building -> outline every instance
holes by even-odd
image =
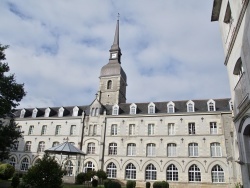
[[[250,9],[249,0],[234,1],[232,0],[214,0],[211,20],[219,22],[225,55],[225,59],[224,63],[227,68],[229,78],[231,95],[233,104],[234,104],[233,119],[235,127],[235,139],[234,143],[236,150],[239,150],[239,156],[234,159],[241,165],[242,176],[244,187],[250,187],[250,148],[250,130],[250,120],[249,116],[250,112],[250,99],[249,97],[250,89],[250,30],[249,26],[250,20]]]
[[[114,41],[111,47],[109,62],[101,68],[99,90],[91,105],[82,106],[21,109],[17,111],[16,118],[20,131],[24,132],[23,137],[17,141],[9,161],[17,170],[25,171],[41,157],[44,150],[63,142],[68,141],[87,153],[84,159],[80,159],[80,164],[73,159],[61,158],[57,155],[57,160],[67,168],[67,177],[74,177],[78,172],[102,169],[107,172],[109,178],[117,179],[121,181],[136,180],[138,186],[144,187],[146,181],[166,180],[176,187],[191,187],[195,185],[199,187],[226,187],[233,186],[237,179],[236,163],[232,160],[234,154],[232,134],[233,130],[232,115],[232,104],[230,99],[218,99],[175,101],[139,103],[126,103],[126,95],[127,77],[121,66],[121,50],[119,46],[119,20],[117,22]]]

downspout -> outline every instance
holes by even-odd
[[[83,110],[82,116],[82,120],[81,118],[82,124],[82,131],[80,145],[80,150],[82,150],[83,141],[84,135],[85,120],[86,114]]]
[[[103,134],[102,145],[102,159],[101,170],[103,170],[104,164],[104,160],[105,146],[106,131],[106,128],[107,119],[106,115],[106,111],[104,112],[105,118],[103,122],[104,124]]]

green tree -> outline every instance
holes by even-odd
[[[61,188],[62,186],[62,179],[64,171],[63,171],[61,167],[57,162],[54,157],[50,157],[48,154],[44,154],[44,155],[41,161],[38,161],[38,163],[30,168],[27,173],[23,177],[23,184],[28,185],[33,188]]]
[[[9,158],[9,154],[11,146],[14,144],[15,140],[21,137],[21,133],[16,129],[16,124],[14,121],[13,113],[15,112],[15,108],[19,105],[19,103],[24,96],[25,96],[25,92],[23,86],[23,84],[20,84],[16,83],[15,76],[14,74],[10,74],[9,71],[10,70],[8,65],[5,61],[6,59],[5,54],[5,50],[9,47],[0,44],[0,161]]]

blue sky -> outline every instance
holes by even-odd
[[[35,1],[31,0],[18,1],[12,0],[1,0],[0,5],[0,15],[1,19],[0,30],[0,44],[11,45],[6,53],[11,72],[15,73],[17,82],[24,83],[27,95],[22,101],[20,107],[35,107],[87,105],[93,101],[99,88],[99,78],[101,67],[108,63],[109,53],[113,40],[118,12],[120,13],[120,47],[122,51],[122,66],[127,75],[128,80],[127,93],[127,102],[147,102],[219,98],[230,97],[229,87],[224,58],[218,23],[210,22],[213,1],[187,0],[160,0],[156,1],[140,0],[116,1],[112,0],[102,1],[94,0],[88,1],[76,0],[72,1],[62,0],[58,1],[52,0]]]

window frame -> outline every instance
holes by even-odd
[[[107,165],[106,169],[107,177],[109,178],[113,178],[111,179],[117,178],[117,169],[116,165],[112,162],[111,162]]]
[[[198,166],[194,164],[190,166],[188,172],[188,178],[189,182],[201,182],[201,172]]]
[[[156,144],[154,143],[148,143],[146,146],[146,156],[149,157],[155,157],[156,155]]]
[[[170,157],[176,157],[177,155],[177,144],[175,143],[168,143],[167,146],[167,156]]]
[[[117,143],[113,142],[109,144],[108,156],[109,155],[117,155]]]
[[[155,166],[151,163],[147,165],[145,169],[145,180],[157,180],[157,170]]]
[[[189,135],[195,135],[196,134],[195,123],[194,122],[190,122],[189,124],[188,122],[188,129],[189,133],[188,131]]]
[[[188,151],[189,157],[198,157],[199,155],[199,150],[198,145],[199,147],[198,143],[192,142],[193,143],[189,143],[188,146]]]
[[[167,167],[166,172],[166,180],[169,181],[178,181],[179,177],[178,178],[179,173],[178,172],[178,168],[173,164],[171,164]]]
[[[148,133],[149,137],[150,135],[154,135],[155,133],[155,124],[151,123],[149,123],[148,126],[148,131],[147,129]]]
[[[136,144],[134,143],[128,143],[127,146],[127,156],[136,156]]]
[[[116,136],[117,134],[117,124],[112,124],[111,127],[111,136]]]
[[[211,171],[211,175],[212,183],[225,183],[225,173],[223,169],[220,165],[216,164],[217,165],[214,165]]]
[[[218,142],[212,142],[214,143],[210,143],[210,149],[211,157],[222,157],[222,151],[221,144]]]
[[[125,179],[130,180],[136,180],[136,168],[134,164],[132,163],[130,163],[126,166],[125,171]]]
[[[175,135],[175,124],[173,123],[168,123],[168,135]]]
[[[96,152],[95,143],[94,142],[90,142],[89,144],[88,142],[87,149],[87,154],[95,154]]]

